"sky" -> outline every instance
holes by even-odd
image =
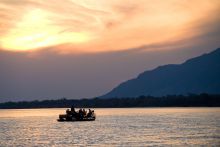
[[[181,63],[190,58],[212,51],[220,46],[220,0],[168,0],[164,1],[160,0],[113,0],[109,1],[97,0],[37,0],[0,0],[0,101],[17,100],[50,99],[64,97],[73,98],[94,97],[104,94],[109,91],[121,82],[135,77],[143,71],[152,69],[160,65],[172,63]]]

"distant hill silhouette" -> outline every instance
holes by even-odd
[[[31,108],[66,108],[70,107],[74,105],[77,108],[120,108],[141,107],[220,107],[220,95],[212,95],[203,93],[203,94],[196,95],[194,94],[190,94],[185,96],[181,95],[172,95],[160,97],[144,96],[129,98],[113,98],[105,99],[101,98],[85,99],[68,99],[64,98],[56,100],[30,101],[10,102],[0,103],[0,109],[21,109],[26,108],[24,109]]]
[[[124,97],[136,97],[142,95],[160,96],[169,95],[187,94],[191,93],[198,94],[203,93],[216,94],[220,94],[220,47],[214,51],[210,53],[194,58],[190,59],[183,63],[178,65],[172,64],[168,65],[160,66],[155,69],[150,71],[146,71],[140,74],[137,78],[129,80],[121,84],[105,95],[101,96],[101,98]]]

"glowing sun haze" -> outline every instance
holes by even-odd
[[[0,0],[0,46],[3,50],[14,51],[33,51],[51,48],[59,52],[67,52],[71,53],[82,52],[94,52],[117,51],[124,50],[146,45],[158,44],[166,42],[182,40],[201,35],[207,31],[206,29],[194,29],[206,25],[218,18],[220,4],[220,0],[194,0],[190,1],[186,0],[140,0],[136,1],[130,0],[111,0],[107,1],[101,0],[46,0]]]

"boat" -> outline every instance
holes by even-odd
[[[76,109],[71,109],[71,111],[68,110],[70,109],[67,109],[66,114],[60,114],[58,119],[56,120],[60,122],[69,121],[94,121],[96,118],[96,113],[95,115],[94,110],[91,110],[89,109],[88,115],[84,109],[84,113],[82,110],[81,112],[81,108],[77,113],[75,110]]]

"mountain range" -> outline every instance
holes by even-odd
[[[104,95],[100,98],[124,97],[135,97],[143,95],[147,96],[148,95],[155,96],[176,95],[180,95],[178,94],[185,95],[191,93],[198,94],[203,93],[216,94],[220,94],[220,47],[212,52],[190,59],[185,62],[181,64],[171,64],[158,67],[152,70],[143,72],[136,78],[127,81],[122,83],[116,87],[111,91]]]

